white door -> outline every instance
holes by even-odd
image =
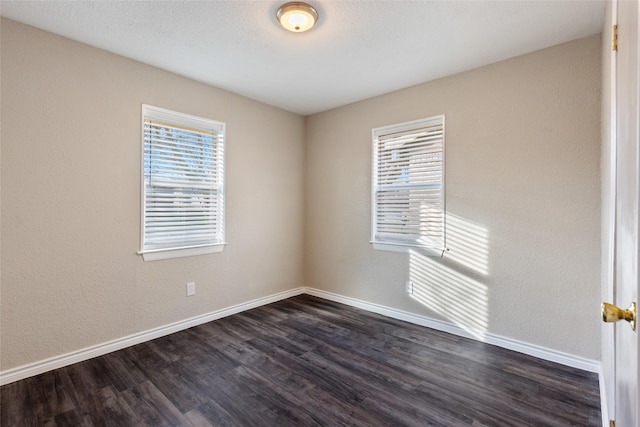
[[[614,277],[610,294],[614,299],[613,303],[623,309],[629,308],[633,302],[637,302],[640,285],[639,265],[640,247],[639,239],[640,229],[640,161],[639,116],[640,112],[639,73],[638,61],[639,55],[639,0],[619,0],[617,4],[617,52],[614,56],[612,68],[612,79],[616,86],[613,97],[615,140],[612,155],[616,165],[612,169],[615,186],[615,222],[611,231],[613,235],[613,265]],[[617,427],[640,427],[640,396],[638,392],[638,386],[640,370],[638,366],[640,346],[638,330],[634,331],[629,323],[623,321],[614,324],[614,347],[612,356],[614,364],[614,394],[609,395],[614,399],[613,412],[609,417],[615,419]]]

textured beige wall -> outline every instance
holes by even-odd
[[[599,197],[600,43],[595,36],[309,117],[306,121],[299,116],[4,19],[1,24],[1,189],[0,370],[6,370],[306,284],[318,288],[455,323],[479,336],[492,333],[594,359],[599,357],[598,317],[592,314],[599,301]],[[140,107],[144,103],[222,121],[227,123],[227,248],[220,254],[145,263],[138,255],[140,210]],[[447,198],[450,254],[443,260],[374,251],[370,248],[371,128],[443,113],[447,121]],[[404,294],[404,281],[415,281],[417,301]],[[185,298],[185,282],[197,282],[197,296]]]
[[[490,333],[596,360],[600,354],[600,329],[598,316],[600,268],[600,37],[596,35],[443,79],[427,83],[309,117],[306,130],[305,239],[306,252],[305,277],[308,286],[454,323],[480,338]],[[370,245],[371,167],[371,128],[442,114],[446,114],[446,186],[449,253],[442,259],[372,250]],[[415,299],[404,293],[405,280],[414,280]]]
[[[0,370],[5,370],[290,289],[302,285],[304,119],[299,116],[81,44],[4,19],[1,24],[1,124],[2,156],[1,267]],[[140,227],[140,108],[143,103],[226,122],[227,126],[226,181],[228,245],[223,253],[146,263],[138,256]],[[185,283],[196,281],[196,297],[185,297]]]

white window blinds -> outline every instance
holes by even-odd
[[[204,248],[224,244],[224,124],[144,105],[143,110],[143,189],[142,254],[193,249],[161,258],[165,258],[211,252],[216,250],[193,251],[194,248]]]
[[[391,245],[423,247],[443,252],[445,245],[444,164],[444,115],[386,127],[373,130],[373,231],[372,242],[377,249],[385,249],[376,245],[376,243]]]

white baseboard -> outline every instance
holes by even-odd
[[[376,304],[312,288],[303,288],[303,293],[355,307],[396,319],[427,327],[455,335],[482,341],[493,345],[564,365],[596,373],[600,373],[600,362],[531,344],[488,333],[480,339],[454,324]]]
[[[295,296],[303,293],[303,288],[294,289],[233,306],[152,329],[69,353],[26,365],[0,372],[0,385],[8,384],[23,379],[109,353],[196,326],[241,312]]]
[[[450,323],[376,304],[308,287],[301,287],[198,316],[135,334],[41,361],[0,372],[0,386],[86,360],[199,325],[264,305],[302,294],[306,294],[341,303],[400,320],[461,336],[473,339],[479,339],[463,329]],[[600,363],[595,361],[488,333],[482,341],[494,345],[543,359],[592,372],[600,372]]]

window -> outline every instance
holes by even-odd
[[[380,128],[373,129],[372,242],[374,249],[402,252],[407,252],[413,247],[425,249],[427,253],[440,256],[444,253],[445,243],[444,168],[444,115]]]
[[[142,179],[142,220],[141,253],[146,261],[195,255],[222,251],[224,243],[224,145],[225,127],[223,123],[187,115],[143,104],[142,109],[143,134]]]

